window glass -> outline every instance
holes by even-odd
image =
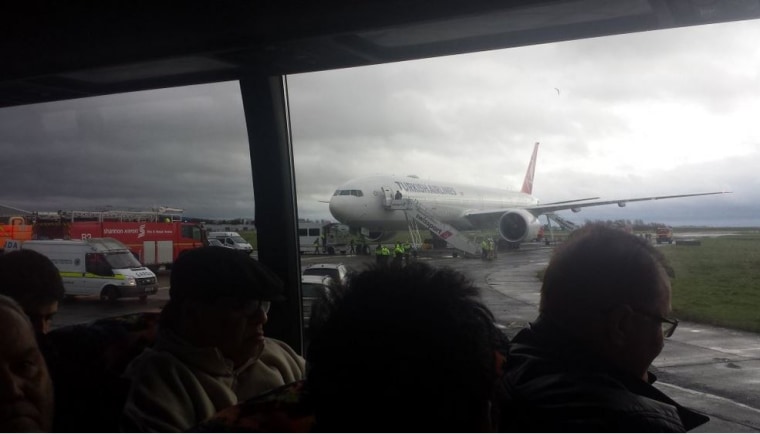
[[[114,237],[125,243],[140,261],[170,263],[179,250],[172,236],[200,240],[200,222],[223,227],[253,221],[254,207],[250,155],[239,85],[236,81],[111,95],[14,107],[0,108],[0,154],[2,158],[4,190],[0,215],[7,215],[4,206],[35,213],[37,239]],[[136,311],[137,306],[105,310],[95,304],[77,315],[69,315],[66,306],[62,306],[53,327]],[[97,223],[97,217],[70,219],[74,212],[84,216],[108,211],[113,217],[107,233]],[[167,302],[168,292],[151,295],[140,310],[158,308]],[[188,221],[179,234],[167,230],[166,215],[180,215],[176,220]],[[158,287],[168,287],[168,273],[158,272]],[[125,255],[124,260],[108,257],[120,265],[135,265]],[[150,266],[158,271],[160,265]]]

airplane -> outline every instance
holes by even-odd
[[[521,190],[513,191],[488,187],[464,185],[442,181],[422,180],[415,176],[386,176],[382,175],[359,178],[349,181],[337,188],[329,202],[329,209],[333,217],[353,230],[359,229],[370,242],[382,241],[392,238],[396,232],[409,229],[407,218],[403,210],[390,206],[394,199],[411,199],[420,205],[436,220],[450,225],[459,230],[479,230],[496,228],[497,232],[510,248],[517,248],[523,242],[535,239],[542,225],[537,218],[541,216],[563,210],[579,212],[581,208],[614,204],[623,207],[629,202],[635,202],[721,194],[730,192],[710,192],[596,201],[596,197],[541,204],[532,194],[533,182],[539,145],[537,141],[534,148]]]

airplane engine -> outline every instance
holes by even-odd
[[[541,225],[537,218],[527,211],[520,209],[516,209],[505,212],[499,220],[498,229],[501,238],[510,243],[514,243],[518,244],[525,241],[531,241],[536,238],[541,227]]]

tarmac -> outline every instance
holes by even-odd
[[[760,394],[757,387],[760,382],[760,335],[688,322],[680,322],[675,334],[666,340],[666,346],[651,367],[658,378],[655,386],[681,404],[708,415],[712,420],[692,432],[760,432]],[[474,260],[433,260],[441,265],[446,264],[467,273],[484,288],[483,299],[510,337],[536,317],[540,294],[540,283],[536,274],[547,266],[551,248],[528,247],[520,251],[503,253],[491,263]]]
[[[692,432],[760,432],[760,340],[760,335],[690,322],[680,322],[674,335],[667,339],[663,351],[653,362],[652,371],[659,377],[655,386],[681,404],[708,415],[712,420]],[[482,288],[482,298],[510,338],[537,316],[540,293],[540,282],[536,274],[547,266],[552,249],[541,244],[524,244],[519,250],[500,253],[494,261],[475,259],[454,258],[450,251],[423,252],[419,259],[437,266],[447,266],[463,272]],[[370,256],[302,256],[302,262],[343,262],[357,270],[375,259]]]

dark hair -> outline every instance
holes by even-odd
[[[38,252],[31,250],[19,250],[0,255],[0,293],[13,298],[21,305],[26,308],[60,301],[64,296],[65,291],[59,271],[49,258]]]
[[[503,337],[494,325],[492,313],[479,301],[479,290],[459,272],[447,268],[435,269],[423,262],[399,268],[374,267],[352,277],[343,292],[333,299],[335,304],[330,316],[314,335],[308,351],[308,385],[315,404],[317,429],[321,431],[470,431],[482,429],[485,404],[491,397],[497,374],[495,351]]]
[[[269,269],[246,254],[229,248],[212,246],[198,248],[183,252],[173,264],[170,279],[170,300],[163,308],[160,319],[160,325],[172,329],[178,319],[181,304],[188,300],[205,303],[212,303],[222,298],[236,298],[242,301],[254,299],[277,301],[284,299],[282,281]]]
[[[248,255],[235,250],[223,247],[202,247],[182,253],[173,264],[170,279],[170,296],[171,300],[190,299],[204,301],[212,301],[224,297],[234,297],[245,299],[277,300],[282,298],[283,288],[282,281],[269,269]]]
[[[578,320],[592,310],[599,311],[621,304],[643,307],[651,305],[659,295],[662,270],[672,277],[673,271],[668,265],[663,254],[646,240],[618,229],[592,224],[579,229],[562,245],[555,251],[546,270],[541,291],[540,312],[555,319]]]

